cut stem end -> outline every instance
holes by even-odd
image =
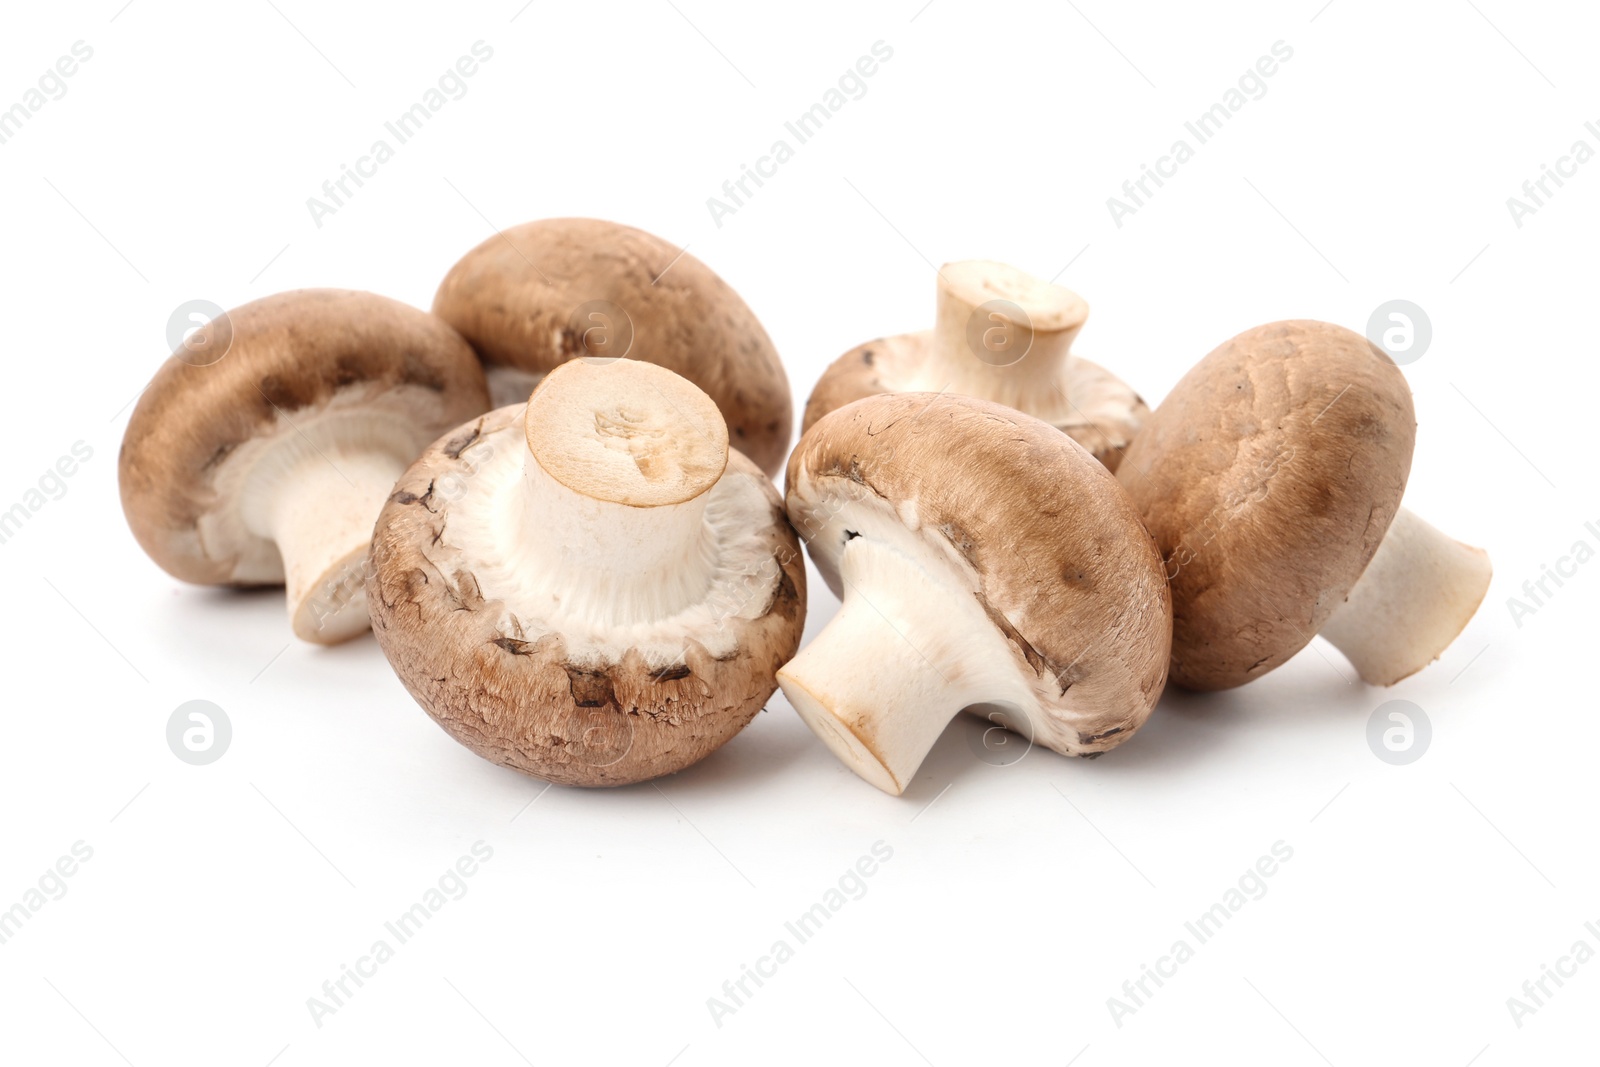
[[[1367,569],[1319,633],[1347,657],[1365,683],[1389,687],[1419,671],[1437,659],[1462,632],[1483,601],[1493,573],[1486,551],[1457,542],[1401,507]]]

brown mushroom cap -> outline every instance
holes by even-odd
[[[578,355],[624,356],[661,365],[695,383],[713,399],[727,423],[733,445],[770,474],[780,469],[792,429],[792,401],[786,376],[775,349],[755,315],[733,289],[699,259],[644,231],[604,220],[559,217],[522,224],[490,238],[465,255],[445,277],[435,297],[434,312],[462,333],[490,368],[509,367],[540,376]],[[602,325],[609,333],[589,335],[591,325]],[[612,322],[618,309],[626,318]]]
[[[633,367],[667,376],[659,367],[621,360],[599,369],[577,360],[546,377],[529,404],[500,408],[445,435],[403,476],[376,524],[367,592],[376,638],[409,692],[451,736],[486,759],[556,783],[587,786],[624,785],[680,770],[710,754],[746,725],[776,688],[775,672],[798,648],[805,615],[805,574],[799,546],[776,491],[761,469],[698,420],[721,421],[708,399],[703,407],[648,378],[641,389],[604,392],[593,381],[573,381]],[[697,531],[714,530],[711,580],[684,605],[620,623],[577,620],[582,596],[529,594],[545,577],[539,569],[562,569],[581,582],[601,568],[585,563],[612,519],[649,524],[652,514],[704,500],[704,519],[693,519]],[[484,559],[480,530],[499,528],[518,541],[508,510],[523,495],[526,477],[545,478],[592,511],[565,535],[559,558],[530,558]],[[684,440],[652,440],[643,450],[606,432],[624,422],[644,436],[667,424]],[[603,451],[609,443],[639,466],[613,466]],[[577,432],[586,419],[598,428],[587,440]],[[684,503],[682,484],[705,492]],[[567,429],[545,423],[570,418]],[[556,520],[544,511],[530,521]]]
[[[224,353],[214,362],[196,366],[175,353],[161,366],[132,413],[118,458],[122,506],[136,539],[153,560],[173,576],[193,583],[250,586],[283,582],[283,563],[273,542],[249,531],[239,515],[238,489],[270,441],[297,441],[309,419],[356,414],[397,451],[413,456],[444,429],[486,409],[487,397],[482,371],[470,347],[447,324],[426,312],[372,293],[315,288],[276,294],[234,309],[203,327],[193,349]]]
[[[1174,615],[1171,679],[1188,689],[1215,690],[1241,685],[1277,667],[1306,645],[1344,600],[1378,549],[1398,509],[1410,470],[1416,426],[1410,390],[1393,360],[1357,333],[1319,321],[1288,321],[1259,326],[1223,343],[1191,369],[1149,418],[1125,456],[1117,475],[1158,543],[1172,584]]]
[[[1062,371],[1061,388],[1073,400],[1070,412],[1051,423],[1087,450],[1109,470],[1115,471],[1148,412],[1145,402],[1132,388],[1101,365],[1075,355]],[[930,329],[875,339],[853,348],[830,364],[812,390],[803,415],[802,434],[828,413],[864,397],[901,392],[926,360],[935,332]]]
[[[1157,549],[1113,476],[1082,447],[1039,420],[998,404],[950,394],[897,394],[869,397],[833,411],[808,430],[788,462],[788,511],[830,588],[840,594],[840,559],[865,525],[852,520],[869,513],[894,522],[965,576],[967,591],[1011,649],[1012,668],[1050,721],[1037,724],[1038,743],[1071,755],[1097,755],[1124,741],[1146,720],[1166,682],[1172,608]]]

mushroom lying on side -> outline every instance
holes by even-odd
[[[1402,373],[1389,357],[1355,332],[1318,321],[1287,321],[1251,329],[1218,347],[1191,370],[1152,415],[1126,455],[1117,476],[1139,508],[1166,561],[1176,610],[1171,679],[1188,689],[1221,690],[1253,680],[1282,664],[1320,633],[1344,653],[1367,683],[1389,686],[1432,663],[1466,626],[1487,591],[1492,569],[1484,551],[1455,542],[1400,506],[1411,464],[1416,424],[1410,391]]]
[[[446,435],[404,475],[377,522],[368,592],[376,637],[404,684],[426,711],[455,739],[487,759],[563,785],[622,785],[677,771],[705,757],[744,727],[776,688],[775,671],[797,648],[804,622],[805,574],[798,544],[775,489],[756,465],[728,445],[728,431],[711,398],[687,381],[652,363],[582,359],[563,364],[546,376],[527,404],[501,408]]]
[[[371,293],[304,289],[258,300],[218,317],[197,332],[160,368],[131,415],[119,458],[120,499],[133,534],[151,558],[176,578],[200,584],[247,586],[285,584],[293,632],[304,640],[333,645],[368,629],[364,567],[374,521],[397,478],[437,434],[487,408],[484,377],[470,346],[445,323],[425,312]]]
[[[1070,353],[1071,346],[1088,317],[1088,305],[1072,290],[1039,280],[1014,267],[991,261],[965,261],[947,264],[939,271],[936,328],[872,340],[846,353],[829,366],[812,391],[805,410],[803,432],[833,410],[865,396],[912,391],[952,392],[1000,403],[1040,419],[1065,432],[1113,471],[1148,410],[1133,390],[1101,366]]]
[[[576,356],[629,357],[660,365],[688,379],[711,397],[728,425],[732,445],[771,475],[780,469],[791,438],[792,404],[787,378],[774,346],[755,315],[734,290],[700,260],[646,232],[613,222],[583,218],[554,218],[522,224],[491,237],[462,257],[441,283],[432,308],[471,343],[485,363],[494,407],[524,402],[543,375]]]
[[[1000,711],[1038,743],[1065,755],[1096,756],[1126,740],[1146,720],[1165,684],[1171,632],[1171,601],[1156,547],[1112,475],[1081,447],[1043,422],[996,404],[952,395],[904,394],[866,398],[825,416],[804,435],[788,464],[787,507],[819,570],[843,603],[838,615],[777,675],[785,694],[812,730],[855,772],[887,793],[901,793],[944,728],[960,710]]]

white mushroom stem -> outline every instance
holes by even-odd
[[[520,480],[507,487],[513,496],[487,557],[500,562],[495,571],[521,586],[520,600],[545,599],[549,610],[602,632],[659,621],[702,601],[717,574],[717,540],[706,516],[713,488],[726,470],[729,452],[726,425],[711,399],[687,381],[653,364],[621,359],[603,362],[571,361],[545,377],[522,413],[526,448],[519,450]]]
[[[787,699],[811,729],[843,763],[876,787],[895,796],[902,793],[948,723],[966,707],[981,703],[1009,704],[1025,719],[1032,698],[1020,687],[1010,666],[1013,653],[968,589],[953,588],[951,580],[906,554],[866,535],[850,540],[841,555],[842,607],[816,638],[777,673]]]
[[[1006,265],[985,260],[946,264],[939,277],[936,322],[929,356],[919,371],[915,388],[931,391],[945,390],[997,402],[1048,419],[1071,409],[1060,388],[1071,358],[1071,345],[1087,319],[1088,305],[1071,290],[1042,281]]]
[[[1483,600],[1493,572],[1486,551],[1453,540],[1403,507],[1396,515],[1377,552],[1352,590],[1319,632],[1349,659],[1364,682],[1375,685],[1390,686],[1431,664],[1462,631]]]
[[[334,644],[352,638],[369,627],[364,588],[366,559],[374,524],[405,464],[389,451],[344,449],[302,455],[297,465],[276,481],[264,516],[266,529],[259,532],[276,542],[282,558],[290,620],[296,636],[315,643]]]
[[[531,451],[524,456],[522,485],[525,501],[515,549],[539,591],[553,597],[565,611],[603,627],[620,627],[664,619],[702,600],[716,573],[716,547],[713,532],[705,519],[709,490],[683,502],[653,506],[636,506],[573,491],[546,472]]]

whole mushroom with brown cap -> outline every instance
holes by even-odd
[[[1089,306],[1077,293],[996,261],[971,260],[946,264],[939,272],[935,328],[877,339],[854,348],[832,363],[814,387],[805,409],[802,433],[834,409],[867,396],[900,392],[951,392],[1000,403],[1050,423],[1085,447],[1109,469],[1114,470],[1149,409],[1135,391],[1104,368],[1072,353],[1071,346],[1087,320]]]
[[[444,436],[404,475],[376,524],[368,592],[376,637],[400,678],[421,706],[455,739],[490,761],[565,785],[606,786],[637,782],[682,769],[710,754],[744,727],[776,688],[775,671],[797,648],[804,622],[805,576],[799,546],[774,486],[753,462],[729,447],[726,427],[712,399],[688,381],[652,363],[582,359],[563,364],[545,377],[526,405],[503,407]]]
[[[1412,460],[1416,423],[1411,394],[1401,371],[1387,355],[1353,331],[1318,321],[1284,321],[1256,327],[1222,344],[1186,374],[1151,416],[1117,472],[1161,549],[1173,590],[1175,622],[1171,674],[1176,685],[1215,691],[1247,683],[1282,664],[1320,633],[1341,650],[1368,684],[1391,685],[1432,663],[1465,627],[1486,594],[1492,570],[1486,552],[1454,541],[1401,506]]]
[[[253,586],[285,584],[293,632],[303,640],[334,645],[368,629],[363,572],[373,524],[396,479],[438,433],[487,408],[487,393],[481,368],[467,343],[436,316],[367,292],[316,289],[288,292],[258,300],[219,316],[190,336],[156,373],[131,415],[118,460],[122,506],[135,538],[154,561],[175,577],[198,584]]]
[[[586,218],[553,218],[526,223],[503,231],[470,251],[448,272],[437,292],[432,310],[464,335],[485,362],[494,407],[524,402],[542,377],[574,357],[631,358],[660,365],[691,381],[712,398],[727,424],[732,445],[774,476],[781,468],[792,430],[792,402],[787,378],[773,344],[754,313],[728,284],[696,257],[647,232],[613,222]]]
[[[863,398],[822,418],[803,436],[788,465],[787,508],[824,580],[843,599],[839,612],[777,676],[786,696],[816,735],[853,771],[887,793],[901,794],[946,725],[963,709],[986,715],[1059,753],[1093,757],[1124,742],[1145,722],[1165,685],[1172,610],[1159,554],[1130,502],[1107,470],[1083,448],[1041,421],[993,403],[956,395],[900,394]]]

